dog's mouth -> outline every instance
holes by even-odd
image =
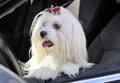
[[[42,45],[44,47],[52,47],[53,45],[53,43],[49,40],[47,40],[43,42]]]

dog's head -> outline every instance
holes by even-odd
[[[47,9],[41,12],[42,13],[38,14],[42,16],[38,16],[34,19],[38,18],[36,19],[38,20],[34,20],[33,24],[31,25],[33,25],[31,29],[32,31],[31,41],[32,47],[33,49],[34,47],[35,51],[39,49],[39,52],[41,49],[43,53],[44,50],[44,53],[54,52],[58,53],[62,53],[66,55],[70,55],[70,53],[74,53],[74,50],[79,49],[79,47],[81,48],[82,43],[84,46],[83,42],[85,42],[85,37],[82,29],[81,26],[74,16],[69,11],[62,7],[58,7],[57,9],[55,8],[51,9]],[[81,45],[78,44],[80,43]]]

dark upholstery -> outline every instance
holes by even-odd
[[[120,61],[120,13],[117,14],[117,15],[113,17],[113,18],[108,24],[105,28],[92,43],[89,48],[88,51],[90,59],[89,60],[90,62],[101,63],[111,63]]]
[[[84,29],[86,35],[87,41],[87,42],[88,48],[91,43],[96,37],[103,29],[106,25],[118,11],[118,7],[116,1],[117,0],[81,0],[80,5],[80,9],[79,18],[82,25]]]

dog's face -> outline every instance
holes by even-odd
[[[32,33],[32,37],[34,42],[35,40],[40,44],[36,44],[39,46],[44,49],[51,49],[58,50],[60,51],[61,49],[61,45],[63,48],[66,44],[70,44],[69,41],[70,43],[72,39],[73,41],[73,36],[72,38],[73,32],[73,27],[71,19],[72,20],[73,20],[71,16],[71,13],[68,11],[62,8],[61,7],[61,11],[57,14],[56,15],[52,13],[47,12],[43,12],[43,14],[39,17]]]

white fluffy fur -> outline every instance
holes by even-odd
[[[83,68],[83,69],[92,67],[95,64],[91,63],[88,63],[88,58],[86,46],[86,39],[81,25],[79,22],[69,11],[62,7],[60,7],[61,9],[60,14],[55,15],[51,13],[43,11],[40,13],[38,14],[43,14],[43,15],[37,18],[36,24],[34,24],[34,27],[32,26],[31,46],[31,49],[30,49],[32,56],[28,62],[26,64],[25,70],[29,72],[28,73],[25,77],[31,77],[44,80],[53,79],[60,75],[61,71],[62,72],[65,74],[66,74],[71,77],[72,76],[76,76],[79,72],[79,68]],[[47,48],[42,47],[42,43],[46,40],[49,40],[53,42],[54,45],[51,47],[45,47]],[[53,24],[56,23],[56,22],[61,25],[61,29],[57,30],[53,28]],[[41,31],[45,31],[47,32],[47,36],[44,38],[41,37],[40,34]],[[44,27],[43,25],[44,23]]]

